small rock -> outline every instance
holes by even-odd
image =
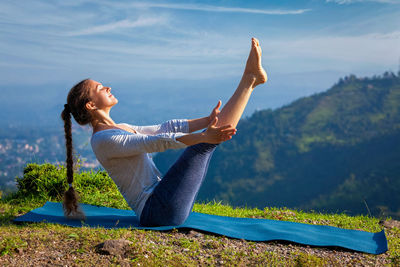
[[[400,221],[394,220],[384,220],[386,221],[381,220],[379,223],[385,227],[391,229],[395,227],[398,228],[400,228]]]
[[[23,249],[21,248],[15,248],[15,253],[16,251],[19,255],[23,254]]]
[[[203,236],[203,234],[195,231],[194,230],[190,230],[188,234],[190,237],[196,237],[197,238]]]
[[[133,242],[123,239],[118,239],[116,240],[108,240],[103,243],[99,244],[96,246],[101,252],[112,255],[124,255],[127,250],[130,244],[134,243]]]
[[[296,215],[297,214],[291,211],[286,211],[285,213],[288,215],[295,217]]]

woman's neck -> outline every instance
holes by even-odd
[[[92,126],[92,128],[101,127],[114,126],[117,124],[109,117],[107,118],[96,119],[91,122]]]
[[[95,112],[91,114],[93,119],[92,118],[91,124],[93,129],[98,128],[105,128],[115,126],[116,124],[112,119],[109,114],[110,110],[110,108],[106,109],[97,109],[96,112]]]

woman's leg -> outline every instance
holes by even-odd
[[[154,190],[152,194],[147,201],[140,218],[140,223],[146,226],[169,225],[178,225],[183,223],[188,216],[193,206],[197,194],[206,175],[210,159],[217,145],[202,143],[186,148],[182,155],[170,169]],[[264,83],[267,79],[266,73],[261,65],[261,49],[257,40],[253,38],[251,50],[247,62],[246,67],[241,81],[235,92],[223,108],[218,116],[218,126],[230,124],[235,127],[239,121],[253,89],[259,84]]]
[[[236,127],[240,119],[247,104],[251,94],[254,88],[258,85],[267,82],[267,75],[261,64],[261,57],[262,53],[261,48],[257,39],[252,38],[252,43],[250,52],[242,78],[235,92],[224,106],[220,113],[218,116],[217,128],[219,126],[231,124],[232,127]]]
[[[142,212],[140,219],[140,224],[144,226],[179,225],[183,223],[189,215],[194,203],[196,197],[206,175],[212,154],[217,146],[217,144],[200,143],[199,144],[187,147],[177,161],[173,164],[154,190],[152,194],[147,200]]]

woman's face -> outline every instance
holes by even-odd
[[[90,93],[90,97],[92,104],[94,104],[97,109],[110,108],[119,102],[118,101],[111,93],[111,87],[108,87],[104,86],[100,83],[93,80],[89,80]]]

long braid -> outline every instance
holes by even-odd
[[[67,181],[69,185],[68,189],[64,195],[63,207],[65,216],[69,218],[81,219],[85,220],[85,216],[80,208],[78,202],[79,198],[77,193],[74,189],[72,185],[73,181],[73,146],[72,141],[71,118],[71,114],[70,109],[68,104],[64,105],[64,109],[61,114],[61,118],[63,119],[64,123],[64,127],[66,143],[66,154],[67,176]]]
[[[64,127],[66,143],[66,150],[67,158],[66,156],[67,172],[67,180],[70,185],[73,181],[73,153],[72,136],[71,121],[71,117],[69,107],[66,103],[64,106]]]

